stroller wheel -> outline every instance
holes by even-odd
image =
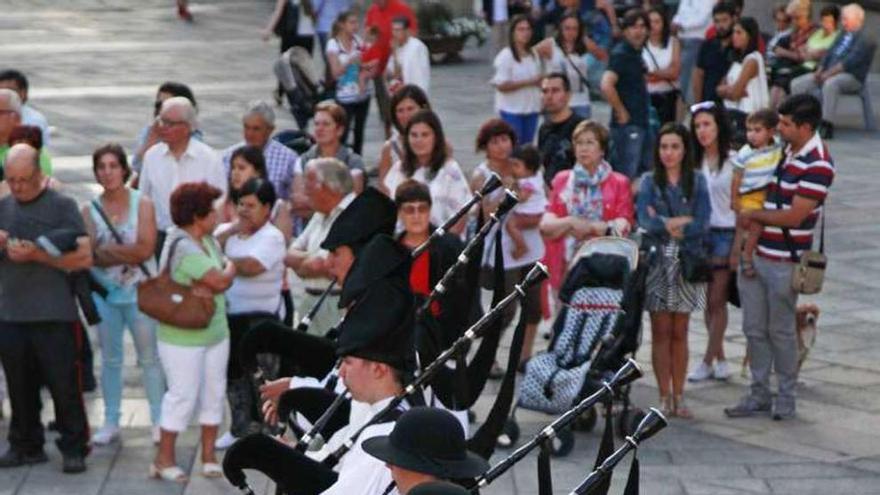
[[[570,429],[566,428],[559,431],[553,439],[551,451],[554,457],[565,457],[571,452],[574,446],[575,440],[573,432]]]
[[[621,438],[625,438],[635,432],[637,427],[646,414],[642,409],[630,409],[629,411],[621,413],[618,419],[618,432]]]
[[[592,432],[597,422],[597,413],[595,407],[593,407],[584,412],[576,418],[571,427],[572,431]]]
[[[509,418],[505,423],[501,434],[496,441],[496,445],[500,448],[510,448],[516,444],[520,436],[520,429],[515,419]]]

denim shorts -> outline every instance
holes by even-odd
[[[735,235],[735,230],[732,228],[711,228],[709,233],[708,242],[708,251],[710,258],[726,258],[730,255]]]

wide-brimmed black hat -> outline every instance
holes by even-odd
[[[370,239],[358,252],[344,280],[339,301],[339,308],[345,308],[362,295],[373,284],[383,278],[399,278],[408,281],[411,265],[411,256],[409,250],[389,235],[385,234],[377,234]]]
[[[461,486],[445,482],[428,482],[417,485],[410,490],[407,495],[468,495],[471,493]]]
[[[401,371],[412,371],[415,367],[415,355],[413,337],[415,299],[406,280],[395,278],[382,278],[372,284],[357,300],[348,311],[339,327],[339,336],[337,342],[337,356],[353,356],[373,361],[385,363]]]
[[[379,233],[392,234],[395,228],[397,220],[397,212],[395,204],[389,197],[372,187],[368,187],[357,196],[339,215],[333,223],[321,245],[323,249],[332,250],[344,245],[350,246],[356,254],[374,235]]]
[[[397,421],[390,435],[371,438],[364,441],[363,448],[367,453],[389,464],[405,469],[445,479],[455,479],[474,478],[486,472],[490,467],[485,460],[467,450],[464,432],[460,423],[453,415],[444,409],[424,407],[418,407],[406,411]]]

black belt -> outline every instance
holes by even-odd
[[[319,296],[324,293],[325,289],[310,288],[306,288],[305,293],[311,296]],[[337,296],[341,295],[341,289],[335,289],[330,291],[329,296]]]

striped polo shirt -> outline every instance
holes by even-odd
[[[822,211],[822,206],[834,177],[834,166],[828,149],[817,133],[796,154],[787,149],[785,163],[777,169],[773,179],[768,186],[767,195],[764,206],[765,210],[777,210],[777,198],[780,199],[781,209],[790,209],[794,197],[798,196],[817,201],[817,205],[798,227],[789,229],[793,243],[792,247],[799,257],[803,251],[811,249],[812,245],[814,228]],[[790,251],[781,227],[767,225],[763,228],[758,245],[758,254],[766,258],[779,261],[791,261]]]

